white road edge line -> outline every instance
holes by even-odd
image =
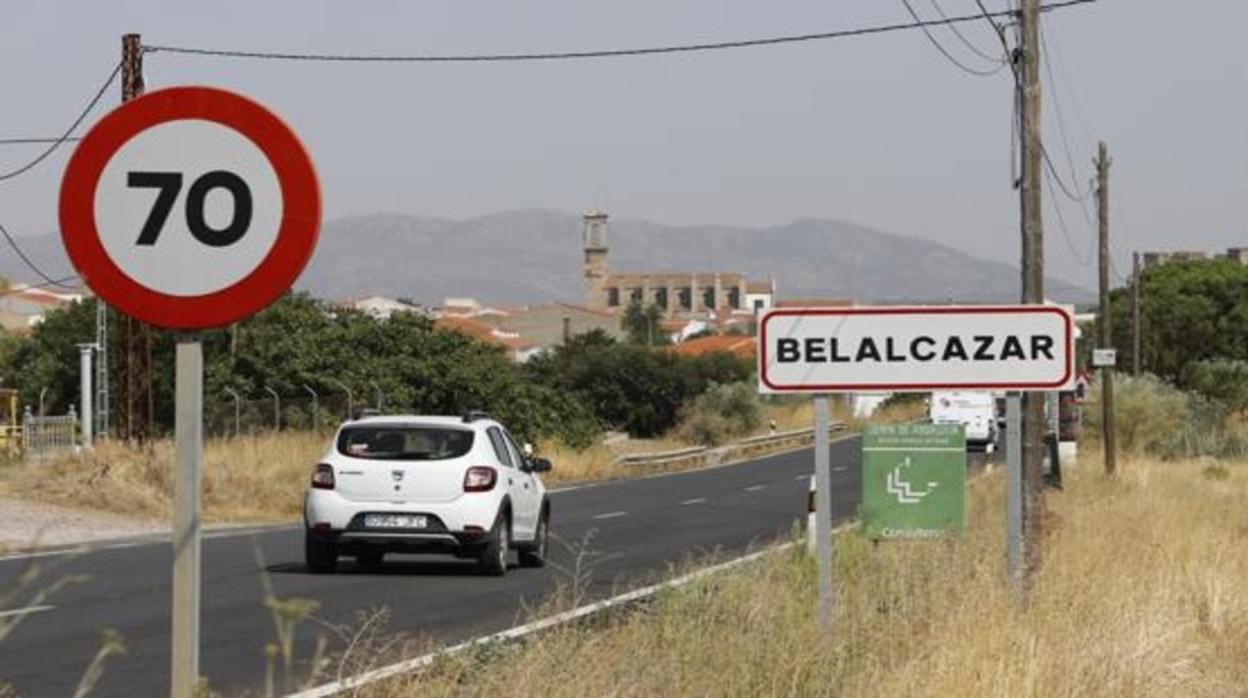
[[[703,578],[791,548],[796,544],[789,542],[698,570],[678,578],[639,589],[501,632],[460,643],[442,650],[292,694],[287,698],[324,698],[394,676],[430,666],[437,659],[492,642],[513,640],[611,608],[651,596],[662,590],[678,588]]]
[[[708,501],[706,498],[700,498],[702,497],[685,500],[679,503],[682,505],[691,505],[704,503]]]
[[[601,520],[622,517],[627,515],[627,511],[616,511],[597,515],[591,518],[595,520]]]
[[[28,614],[52,610],[56,607],[49,605],[37,605],[23,608],[0,611],[0,618],[16,616],[23,616]]]

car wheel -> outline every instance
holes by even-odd
[[[482,552],[478,562],[478,568],[481,573],[492,576],[501,576],[505,574],[511,541],[510,540],[510,524],[506,514],[500,514],[491,533],[487,544]]]
[[[333,573],[337,565],[337,553],[336,546],[332,541],[313,536],[305,532],[305,561],[308,571],[315,574]]]
[[[549,532],[549,510],[544,508],[538,522],[534,542],[519,551],[519,561],[522,567],[539,568],[545,565]]]
[[[384,554],[383,550],[369,549],[357,553],[355,556],[357,563],[361,568],[368,570],[375,570],[381,567],[384,559]]]

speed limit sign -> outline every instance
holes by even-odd
[[[75,150],[63,177],[59,205],[62,239],[73,265],[99,297],[128,315],[164,328],[191,329],[217,327],[245,318],[272,302],[291,286],[310,258],[318,236],[321,210],[319,188],[311,159],[291,129],[265,107],[241,95],[209,87],[176,87],[154,91],[125,103],[97,122]]]

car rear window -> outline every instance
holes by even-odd
[[[449,427],[408,425],[369,425],[348,427],[341,430],[337,442],[338,453],[354,458],[384,460],[407,460],[428,461],[454,459],[463,456],[471,450],[474,438],[474,431]]]

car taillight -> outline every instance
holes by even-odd
[[[317,465],[312,475],[311,482],[311,487],[319,489],[335,489],[335,478],[332,466],[323,463]]]
[[[489,491],[495,486],[497,479],[497,474],[494,468],[487,466],[472,466],[467,469],[464,479],[463,488],[465,492],[478,492]]]

